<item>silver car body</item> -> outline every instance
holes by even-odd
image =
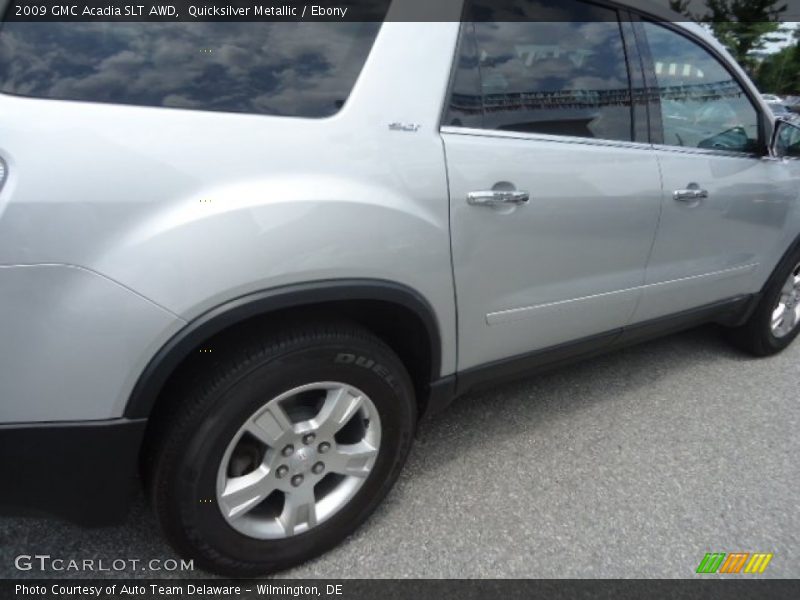
[[[395,282],[414,290],[431,305],[440,331],[441,377],[503,359],[759,290],[800,230],[800,169],[795,163],[670,147],[440,126],[459,30],[460,1],[441,3],[442,22],[385,22],[348,101],[338,115],[322,119],[287,118],[0,96],[0,154],[9,171],[0,198],[0,423],[107,420],[121,417],[144,368],[170,339],[200,315],[244,294],[310,282],[358,279]],[[508,181],[532,195],[528,206],[501,211],[468,205],[467,193]],[[697,207],[673,202],[671,193],[697,180],[709,190],[710,200]],[[725,52],[702,28],[686,24],[687,30]],[[747,82],[766,118],[772,115],[754,87]],[[398,0],[391,10],[402,11],[409,5]]]

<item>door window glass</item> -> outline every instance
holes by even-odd
[[[698,44],[675,32],[654,23],[644,23],[650,52],[654,63],[663,127],[664,143],[668,145],[738,152],[755,152],[758,146],[758,114],[741,86],[731,73],[713,56]]]
[[[474,21],[474,44],[461,44],[465,52],[475,50],[479,73],[484,127],[490,129],[616,140],[632,140],[631,92],[625,51],[617,11],[585,3],[548,0],[480,1],[471,3]],[[471,80],[459,81],[459,77],[473,76],[474,70],[458,69],[452,106],[464,106],[467,100],[461,90],[475,90]],[[471,24],[464,29],[467,35],[472,35]],[[452,115],[449,124],[459,124],[453,121],[459,115]],[[477,104],[472,98],[468,104],[473,107]],[[463,55],[461,64],[469,64]]]

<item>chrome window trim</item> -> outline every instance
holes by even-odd
[[[742,159],[742,158],[760,160],[764,157],[757,154],[709,149],[674,146],[663,144],[653,144],[641,142],[630,142],[618,140],[608,140],[604,139],[517,132],[453,126],[442,126],[439,131],[444,134],[503,139],[585,145],[604,147],[613,147],[646,150],[654,150],[680,154],[684,154]]]
[[[440,133],[445,134],[504,139],[512,139],[517,140],[597,146],[602,147],[615,147],[648,150],[652,150],[652,145],[648,143],[618,140],[610,140],[599,138],[589,138],[573,136],[561,136],[555,135],[486,129],[451,126],[441,126]]]
[[[740,159],[744,158],[760,160],[764,157],[758,154],[736,151],[729,151],[681,146],[676,146],[665,144],[653,144],[653,149],[672,153],[731,158],[736,158]]]

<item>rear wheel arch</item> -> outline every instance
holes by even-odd
[[[153,357],[137,380],[124,411],[125,418],[146,418],[151,415],[168,383],[184,369],[190,369],[193,361],[201,357],[201,351],[214,340],[234,336],[252,326],[285,325],[286,321],[312,319],[345,319],[359,323],[389,345],[398,355],[412,376],[421,414],[425,411],[429,384],[441,375],[441,334],[435,312],[430,304],[420,293],[405,285],[383,280],[353,279],[320,281],[280,287],[242,296],[209,310],[193,320],[166,343]]]

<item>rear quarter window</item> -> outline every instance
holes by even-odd
[[[0,28],[0,92],[42,98],[301,117],[325,117],[335,114],[345,103],[365,62],[379,30],[380,23],[311,22],[289,23],[100,23],[49,23],[7,22]]]

